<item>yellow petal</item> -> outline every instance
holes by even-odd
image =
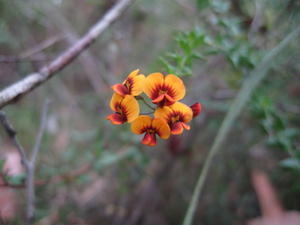
[[[117,106],[120,105],[123,99],[123,97],[121,95],[114,93],[111,99],[110,103],[110,107],[113,111],[117,112],[118,110]]]
[[[165,107],[160,107],[155,110],[154,114],[155,118],[160,118],[166,121],[167,122],[169,117],[172,112],[171,108],[167,106],[163,106]]]
[[[152,120],[150,116],[142,115],[143,116],[139,116],[136,120],[133,121],[131,125],[131,129],[134,134],[141,134],[145,132],[145,129],[151,127]]]
[[[169,138],[170,134],[170,129],[167,123],[162,119],[158,118],[154,118],[152,122],[152,126],[155,130],[156,128],[157,133],[161,138],[165,139]]]
[[[137,96],[143,92],[145,81],[145,76],[141,74],[142,75],[140,75],[130,78],[127,79],[132,79],[132,82],[130,90],[130,94],[134,96]]]
[[[170,106],[170,109],[175,113],[177,113],[183,115],[183,119],[184,120],[180,121],[186,123],[192,120],[193,114],[192,109],[188,106],[180,102],[178,102],[174,103],[174,104]]]
[[[128,78],[134,77],[138,75],[140,70],[138,69],[134,70],[128,75]]]
[[[137,101],[134,97],[130,95],[126,95],[122,101],[121,103],[123,111],[122,113],[126,114],[127,122],[130,122],[129,123],[135,120],[138,116],[140,112],[139,105]]]
[[[169,86],[172,91],[171,97],[173,97],[175,101],[181,100],[185,95],[186,89],[185,91],[185,86],[182,80],[178,77],[172,74],[170,74],[165,77],[165,86]]]
[[[164,78],[163,74],[159,73],[153,73],[149,75],[148,75],[145,80],[144,89],[145,94],[152,99],[153,99],[159,96],[155,96],[155,92],[158,88],[163,86],[164,82]]]

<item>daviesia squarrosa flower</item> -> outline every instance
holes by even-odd
[[[193,113],[192,109],[188,106],[180,102],[177,102],[173,104],[174,105],[161,107],[156,109],[155,114],[155,118],[161,118],[165,120],[168,125],[169,125],[171,130],[171,134],[176,135],[180,134],[182,133],[184,129],[189,130],[191,128],[190,127],[187,123],[191,121],[193,117]]]
[[[132,71],[128,76],[123,82],[122,84],[116,84],[112,86],[112,89],[118,94],[122,96],[128,95],[137,96],[143,92],[145,77],[143,74],[139,74],[139,69],[135,69],[137,70]]]
[[[172,74],[165,76],[163,74],[159,73],[153,73],[149,75],[148,75],[145,80],[144,91],[147,96],[152,100],[152,103],[156,104],[160,107],[164,106],[168,106],[173,104],[177,101],[181,100],[185,95],[185,88],[184,84],[181,79],[176,76]]]
[[[192,109],[193,113],[193,118],[197,116],[201,113],[202,107],[202,105],[198,102],[195,103],[189,107]]]
[[[131,128],[132,132],[139,135],[145,133],[145,134],[142,140],[142,143],[149,146],[153,146],[156,145],[156,135],[157,135],[163,139],[165,139],[169,138],[170,134],[170,129],[168,125],[163,119],[157,118],[150,118],[152,117],[145,115],[141,115],[143,116],[140,116],[132,123]]]
[[[131,122],[135,120],[139,115],[140,109],[139,110],[139,105],[137,101],[133,96],[129,95],[127,95],[124,97],[118,94],[114,93],[111,99],[110,104],[110,108],[116,113],[111,114],[106,118],[112,122],[110,123],[117,125],[122,124],[126,122]]]

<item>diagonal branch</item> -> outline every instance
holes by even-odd
[[[12,103],[21,97],[25,95],[46,81],[69,64],[96,40],[96,38],[116,20],[134,0],[119,0],[104,16],[104,17],[97,22],[87,33],[72,46],[64,52],[54,60],[47,65],[41,68],[39,72],[30,74],[23,79],[17,82],[6,88],[0,92],[0,109],[7,105]]]

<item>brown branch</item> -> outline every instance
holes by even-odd
[[[69,64],[97,39],[96,38],[116,20],[125,10],[133,0],[121,0],[107,12],[102,19],[98,22],[80,39],[76,43],[47,65],[41,68],[39,72],[33,73],[28,75],[23,79],[17,82],[6,88],[0,92],[0,108],[12,103],[21,97],[25,95],[46,81]]]

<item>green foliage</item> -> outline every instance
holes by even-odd
[[[0,159],[0,174],[3,170],[3,168],[5,161],[4,159]]]
[[[196,0],[196,3],[199,10],[202,10],[206,8],[210,5],[210,0]]]
[[[20,175],[6,176],[5,177],[6,182],[12,185],[20,185],[25,183],[26,175],[24,174],[18,174]]]
[[[288,116],[283,114],[276,105],[274,100],[267,96],[260,93],[254,96],[250,105],[251,110],[255,118],[259,119],[259,123],[267,137],[267,142],[266,142],[269,146],[285,150],[290,154],[290,158],[288,158],[281,162],[281,165],[287,168],[296,169],[300,172],[300,149],[296,147],[296,142],[300,137],[300,129],[289,126]]]
[[[209,50],[202,50],[209,47],[209,40],[204,31],[198,28],[188,32],[183,32],[178,34],[175,39],[178,47],[178,51],[176,52],[167,53],[165,57],[161,57],[160,60],[165,67],[168,73],[172,73],[181,76],[192,76],[192,66],[195,59],[203,59],[206,55],[214,53]],[[201,48],[202,53],[197,50]]]
[[[160,60],[168,73],[174,73],[179,76],[191,76],[193,73],[193,66],[196,60],[207,60],[209,55],[223,55],[227,60],[234,71],[238,72],[241,76],[244,72],[252,70],[259,61],[261,54],[260,50],[254,47],[249,40],[247,32],[243,26],[241,19],[233,15],[228,16],[226,13],[229,9],[229,4],[221,1],[197,1],[197,2],[198,7],[203,8],[210,6],[210,8],[213,14],[221,14],[208,24],[204,24],[200,27],[213,26],[214,32],[208,32],[207,29],[197,27],[187,32],[181,32],[175,36],[176,45],[175,50],[176,51],[167,53]]]

